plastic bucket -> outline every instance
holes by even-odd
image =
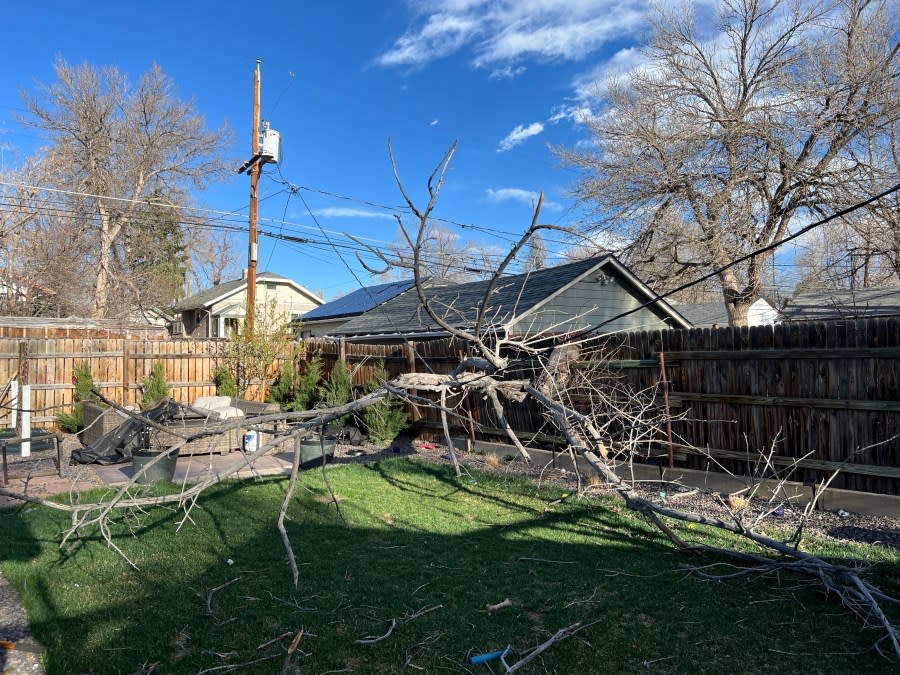
[[[250,430],[245,433],[243,437],[243,450],[250,453],[255,452],[259,449],[259,436],[257,432],[253,430]]]

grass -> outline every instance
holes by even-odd
[[[401,672],[407,661],[426,671],[499,672],[499,665],[468,666],[467,656],[511,646],[518,651],[537,645],[558,629],[578,621],[597,623],[545,653],[525,672],[884,672],[889,665],[869,649],[877,634],[860,630],[854,619],[817,592],[797,587],[795,579],[708,583],[687,577],[677,568],[684,560],[648,526],[615,501],[563,499],[559,487],[539,489],[526,481],[477,473],[456,480],[449,468],[401,459],[329,470],[346,524],[338,517],[317,469],[302,475],[288,524],[301,567],[301,586],[295,590],[274,523],[287,482],[282,479],[227,483],[210,492],[193,515],[196,524],[175,532],[176,513],[162,509],[122,517],[117,542],[141,568],[135,571],[100,541],[91,541],[69,557],[56,547],[67,518],[43,508],[0,511],[0,569],[22,595],[35,635],[48,649],[48,673],[132,673],[152,665],[155,673],[198,673],[204,669],[271,658],[236,670],[241,673],[279,673],[293,635],[304,630],[288,672],[318,673],[345,669],[369,673]],[[828,555],[866,555],[878,562],[883,580],[898,590],[898,555],[888,549],[820,544]],[[394,618],[400,620],[390,637],[374,645],[356,644],[357,639],[385,634]],[[507,599],[514,605],[490,615],[484,606]],[[414,621],[402,621],[406,614],[440,605]]]

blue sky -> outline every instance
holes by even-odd
[[[21,110],[19,91],[52,80],[54,59],[117,66],[135,79],[156,61],[214,127],[228,123],[237,141],[228,151],[239,163],[249,154],[252,74],[257,57],[262,60],[262,114],[282,136],[281,174],[290,183],[385,205],[401,204],[387,157],[386,140],[391,136],[404,183],[416,199],[425,200],[425,179],[453,140],[460,142],[435,216],[506,233],[524,230],[530,218],[530,203],[538,191],[546,192],[543,221],[572,226],[583,216],[568,193],[577,175],[554,157],[547,144],[572,147],[589,139],[577,113],[592,103],[586,92],[609,71],[626,69],[637,57],[635,46],[646,30],[644,2],[586,0],[315,2],[95,2],[32,2],[5,6],[5,22],[18,30],[0,46],[0,144],[7,168],[41,143],[41,139],[15,121]],[[259,267],[290,276],[328,296],[357,287],[356,277],[334,253],[260,239]],[[395,240],[398,228],[387,210],[303,190],[303,196],[323,228],[386,241]],[[322,238],[302,202],[265,175],[278,176],[274,168],[266,167],[261,187],[261,228]],[[248,178],[237,176],[197,197],[197,201],[212,209],[247,212]],[[504,249],[510,237],[465,229],[461,236]],[[371,279],[349,254],[344,259],[364,283]],[[243,256],[247,243],[238,241]]]

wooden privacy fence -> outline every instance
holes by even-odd
[[[673,436],[672,450],[680,467],[719,470],[717,464],[736,473],[752,472],[761,451],[774,448],[773,465],[780,470],[799,460],[802,469],[791,476],[793,480],[818,481],[839,467],[843,470],[832,486],[900,495],[900,320],[886,319],[783,324],[771,327],[672,330],[608,335],[586,347],[594,349],[603,342],[602,358],[635,389],[656,388],[661,393],[661,365],[665,362]],[[320,353],[328,368],[338,357],[359,366],[353,384],[363,385],[371,375],[370,365],[380,358],[391,375],[409,371],[449,373],[466,350],[465,344],[447,339],[418,343],[371,345],[308,340],[307,353]],[[507,419],[525,442],[533,445],[563,442],[533,400],[520,405],[507,405]],[[470,399],[465,410],[481,427],[477,431],[458,418],[453,424],[453,434],[502,441],[505,437],[489,403]],[[423,407],[410,411],[419,431],[440,440],[438,412]],[[668,462],[669,444],[662,436],[656,445],[656,453]],[[524,362],[519,371],[534,372],[534,365]],[[664,404],[660,394],[657,403],[661,410]]]
[[[900,495],[900,320],[888,319],[783,324],[773,327],[674,330],[620,334],[601,338],[603,359],[636,389],[658,387],[665,362],[675,451],[680,466],[716,469],[711,457],[732,471],[745,472],[761,449],[774,447],[774,465],[782,468],[801,457],[802,470],[794,479],[818,480],[840,465],[844,469],[833,486]],[[51,426],[58,411],[71,408],[74,393],[73,374],[79,362],[88,361],[96,386],[108,397],[124,405],[137,405],[142,398],[141,385],[155,361],[161,362],[174,399],[187,403],[215,393],[214,372],[223,362],[227,342],[218,340],[40,339],[0,338],[0,386],[14,378],[31,384],[36,426]],[[345,358],[354,371],[353,385],[364,387],[380,359],[391,376],[406,372],[449,373],[466,353],[467,344],[449,339],[381,346],[314,340],[307,340],[303,356],[322,355],[327,374],[336,359]],[[522,439],[532,444],[560,443],[562,439],[531,400],[521,405],[507,405],[507,417]],[[453,420],[453,434],[492,440],[506,439],[488,403],[469,397],[464,410],[479,425],[478,429],[458,418]],[[420,432],[440,439],[439,413],[428,406],[410,407],[411,418]],[[666,439],[660,438],[655,451],[665,457],[670,450]],[[527,374],[535,369],[526,359],[516,367]]]
[[[73,374],[81,362],[89,363],[95,387],[107,397],[123,405],[139,405],[142,398],[141,382],[149,375],[153,362],[163,363],[164,373],[172,397],[179,402],[190,403],[200,396],[215,394],[214,372],[222,360],[226,343],[220,340],[51,339],[23,339],[1,338],[0,343],[0,387],[14,379],[32,386],[31,408],[35,411],[32,423],[40,427],[52,426],[59,411],[72,409],[74,389]],[[3,410],[4,421],[9,424],[9,410],[6,406]],[[3,400],[8,407],[8,395]]]

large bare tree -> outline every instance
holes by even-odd
[[[639,271],[644,264],[669,270],[659,278],[673,285],[720,268],[742,256],[784,239],[792,223],[834,210],[870,190],[863,146],[900,117],[900,80],[898,50],[898,10],[895,0],[843,0],[830,4],[760,0],[726,0],[720,5],[718,34],[707,34],[690,6],[661,9],[652,17],[651,37],[645,49],[646,62],[624,77],[610,82],[599,103],[601,110],[587,121],[595,143],[593,151],[559,150],[562,159],[585,170],[575,192],[596,207],[597,229],[608,229],[614,240],[625,242],[624,257]],[[718,273],[722,294],[733,325],[745,324],[748,306],[760,295],[764,265],[772,253],[767,252]],[[876,180],[881,190],[897,178],[882,174]]]
[[[91,258],[96,274],[91,314],[99,318],[113,312],[111,298],[119,284],[128,285],[127,255],[123,248],[127,232],[140,227],[146,206],[135,201],[148,200],[170,205],[185,204],[191,190],[202,188],[221,171],[220,154],[227,138],[225,130],[210,131],[192,102],[179,99],[172,81],[155,64],[133,84],[115,67],[97,68],[86,63],[73,66],[60,59],[55,65],[56,82],[41,85],[36,96],[22,95],[29,116],[22,121],[46,132],[49,142],[45,157],[55,177],[53,187],[66,190],[71,198],[68,209],[92,224],[94,238]]]
[[[38,187],[53,179],[44,172],[47,167],[39,157],[32,157],[14,170],[3,174],[2,205],[0,212],[0,313],[10,316],[66,316],[83,313],[85,300],[90,294],[90,262],[84,258],[84,250],[89,241],[86,237],[84,224],[68,207],[61,204],[55,195]]]

